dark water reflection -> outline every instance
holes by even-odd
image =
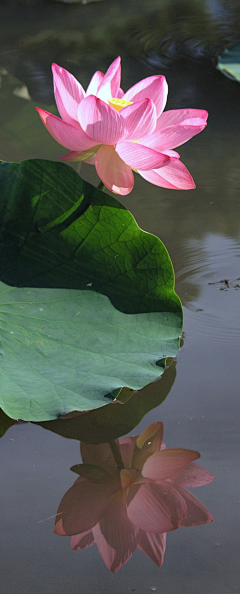
[[[209,110],[209,128],[180,149],[181,158],[193,175],[198,189],[192,192],[176,192],[151,186],[137,175],[133,193],[121,200],[133,213],[140,226],[161,238],[169,250],[176,273],[176,289],[185,306],[184,341],[177,363],[177,377],[173,374],[169,386],[174,383],[168,397],[158,409],[161,380],[143,392],[150,403],[144,411],[145,417],[131,413],[126,431],[139,435],[151,422],[164,421],[167,445],[198,450],[202,453],[201,464],[215,474],[216,480],[201,491],[201,499],[214,516],[213,524],[170,533],[163,567],[159,570],[139,550],[115,576],[108,572],[94,546],[74,555],[68,541],[53,534],[55,513],[60,500],[71,484],[70,467],[79,460],[78,443],[36,425],[16,424],[1,438],[3,512],[1,522],[1,585],[4,593],[74,593],[78,591],[88,594],[159,591],[163,589],[170,594],[239,594],[238,563],[239,533],[238,527],[239,503],[236,466],[239,447],[239,335],[240,235],[239,231],[240,85],[224,77],[214,66],[216,53],[240,38],[240,10],[238,1],[178,2],[108,0],[83,6],[43,1],[26,3],[13,1],[0,3],[0,56],[1,76],[0,99],[0,158],[9,161],[36,157],[56,160],[63,152],[41,125],[35,112],[35,104],[54,111],[50,65],[53,60],[70,69],[86,87],[94,70],[103,69],[120,53],[123,57],[123,86],[125,90],[137,81],[156,72],[165,74],[169,84],[168,110],[192,106]],[[80,173],[86,179],[97,185],[94,167],[83,165]],[[29,92],[31,99],[20,98],[19,89],[24,97]],[[121,427],[119,435],[123,435],[124,422]]]
[[[149,0],[146,4],[145,0],[109,0],[83,6],[74,4],[68,5],[52,0],[37,0],[24,2],[20,0],[2,1],[0,9],[1,23],[0,59],[2,66],[28,86],[31,97],[35,100],[49,103],[53,101],[52,84],[50,70],[51,63],[54,61],[71,70],[74,75],[81,76],[81,81],[84,87],[89,79],[89,72],[99,69],[105,69],[113,57],[124,54],[138,59],[145,57],[145,61],[153,68],[157,67],[162,69],[179,68],[179,63],[187,61],[210,63],[231,41],[239,38],[240,18],[238,0],[227,2],[223,0],[170,0]],[[136,66],[130,62],[125,67],[124,77],[130,76],[132,81]]]

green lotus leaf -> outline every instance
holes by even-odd
[[[174,291],[174,277],[172,265],[166,249],[159,239],[141,230],[130,213],[114,198],[84,182],[74,170],[64,164],[38,160],[31,160],[18,164],[1,163],[0,168],[0,364],[1,371],[0,405],[10,417],[34,421],[41,421],[53,419],[73,410],[89,410],[103,406],[112,400],[124,385],[137,390],[158,377],[164,371],[165,357],[177,355],[182,325],[182,310],[180,301]]]
[[[223,72],[227,77],[240,81],[240,44],[237,44],[228,49],[227,48],[219,58],[217,66],[219,70]]]

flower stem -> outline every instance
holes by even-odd
[[[112,451],[114,458],[116,462],[117,468],[120,470],[124,468],[124,466],[123,462],[119,448],[114,440],[112,440],[108,442]]]
[[[97,187],[98,189],[103,190],[105,189],[105,186],[102,181],[100,181]]]

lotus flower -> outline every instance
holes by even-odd
[[[162,441],[163,433],[163,424],[159,422],[151,425],[138,437],[128,437],[114,443],[111,450],[110,444],[90,445],[81,443],[81,451],[83,463],[72,468],[80,476],[62,499],[56,517],[55,532],[60,535],[72,535],[72,548],[76,550],[85,548],[96,542],[100,553],[107,566],[113,573],[126,563],[137,547],[146,554],[158,565],[162,565],[166,544],[166,533],[182,526],[193,526],[213,521],[211,514],[201,502],[185,488],[203,485],[213,480],[213,475],[192,461],[201,456],[195,451],[178,448],[167,449]]]
[[[55,140],[72,152],[60,158],[71,161],[83,161],[95,165],[97,173],[105,186],[114,193],[125,195],[131,192],[134,184],[133,170],[138,172],[143,178],[156,185],[172,189],[191,189],[196,186],[190,174],[179,158],[179,154],[172,149],[182,144],[204,129],[208,115],[206,111],[195,109],[169,110],[163,113],[167,98],[168,87],[165,77],[161,75],[152,76],[142,80],[129,89],[125,95],[120,86],[121,73],[120,56],[110,66],[105,75],[97,70],[93,76],[86,92],[78,81],[65,69],[55,64],[52,65],[56,103],[62,119],[42,109],[37,108],[43,123]]]

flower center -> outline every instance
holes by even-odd
[[[109,105],[115,109],[116,111],[120,111],[123,108],[133,103],[131,101],[127,101],[123,99],[116,98],[112,98],[108,100]]]

